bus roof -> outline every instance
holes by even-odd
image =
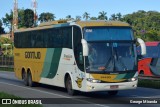
[[[84,27],[99,26],[131,26],[127,23],[118,21],[107,21],[105,20],[101,21],[103,20],[88,21],[77,21],[73,22],[75,21],[60,20],[58,21],[54,21],[41,23],[38,27],[30,28],[21,28],[16,30],[15,32],[22,32],[27,31],[38,30],[51,28],[56,27],[66,26],[73,25],[78,25],[82,27],[82,28]]]
[[[158,41],[154,41],[156,42],[145,42],[146,46],[157,46],[160,42]]]
[[[79,21],[75,23],[81,26],[81,27],[94,26],[131,26],[127,23],[118,21],[107,21],[103,20],[103,21],[98,20],[100,21],[95,20],[97,21]]]

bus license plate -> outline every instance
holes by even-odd
[[[118,87],[118,85],[112,85],[111,84],[110,89],[117,89]]]

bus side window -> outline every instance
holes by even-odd
[[[63,45],[62,43],[63,48],[72,48],[72,28],[70,27],[66,27],[68,28],[63,28],[63,43],[62,41]]]

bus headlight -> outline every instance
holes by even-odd
[[[87,78],[87,82],[88,81],[92,83],[100,83],[101,81],[102,80],[98,80],[91,78]]]
[[[132,78],[131,78],[127,81],[131,82],[135,81],[139,78],[138,77],[134,77]]]

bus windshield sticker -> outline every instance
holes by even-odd
[[[92,32],[92,29],[86,29],[86,32]]]

